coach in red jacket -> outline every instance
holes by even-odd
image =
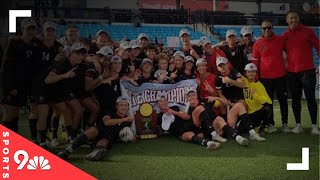
[[[311,133],[316,135],[320,135],[317,125],[317,104],[315,99],[315,95],[316,75],[313,60],[313,55],[312,51],[314,46],[318,53],[318,57],[320,52],[319,45],[319,39],[314,31],[310,28],[303,25],[299,22],[299,16],[297,12],[293,11],[289,11],[286,17],[286,21],[289,25],[289,29],[284,32],[283,36],[285,39],[285,48],[287,52],[288,68],[288,74],[289,84],[292,95],[292,107],[294,114],[296,122],[296,127],[292,129],[292,132],[297,133],[303,132],[301,125],[301,105],[302,89],[303,87],[307,102],[308,108],[312,123],[312,129]]]
[[[280,105],[282,121],[282,126],[281,130],[284,132],[291,132],[287,125],[288,121],[288,109],[286,87],[286,69],[283,57],[284,43],[284,38],[273,33],[273,24],[268,20],[264,20],[261,25],[262,30],[262,34],[261,38],[257,40],[254,44],[253,49],[252,61],[258,66],[260,80],[266,88],[268,94],[273,101],[274,93],[275,91]],[[274,124],[273,110],[272,112],[269,118],[268,117],[269,126],[267,131],[270,133],[276,131],[276,127],[275,129]]]

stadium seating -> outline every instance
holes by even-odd
[[[155,38],[162,39],[164,44],[168,43],[166,37],[171,36],[178,36],[180,30],[184,28],[188,29],[191,33],[191,40],[198,40],[202,36],[206,35],[202,32],[198,31],[194,31],[190,26],[177,26],[171,25],[173,26],[149,25],[142,25],[142,27],[134,27],[130,24],[112,24],[112,25],[96,23],[78,23],[76,24],[80,31],[80,36],[85,37],[94,37],[99,29],[106,29],[110,34],[113,40],[118,41],[122,40],[126,35],[128,39],[136,39],[139,33],[146,33],[153,42]],[[58,32],[58,36],[63,35],[67,26],[59,25]],[[212,38],[211,37],[212,43],[216,43],[216,39]]]

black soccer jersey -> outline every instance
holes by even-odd
[[[228,99],[230,100],[231,98],[232,100],[237,99],[235,100],[243,99],[243,91],[242,89],[231,84],[226,84],[222,82],[222,75],[220,74],[216,76],[215,85],[217,90],[221,90],[223,95]],[[231,79],[236,80],[239,78],[241,78],[241,74],[237,71],[233,69],[229,71],[231,72],[230,73],[228,77]]]

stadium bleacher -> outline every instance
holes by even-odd
[[[178,36],[180,30],[184,28],[188,29],[191,33],[191,40],[197,40],[201,37],[207,35],[200,31],[195,31],[189,26],[184,26],[172,25],[168,26],[154,25],[142,25],[142,27],[133,27],[132,24],[112,24],[112,25],[96,23],[76,23],[77,27],[78,27],[80,32],[80,36],[85,37],[90,37],[88,36],[94,37],[96,33],[99,29],[106,29],[110,34],[113,40],[118,41],[122,40],[126,35],[128,39],[136,39],[139,33],[146,33],[153,41],[155,37],[156,38],[161,38],[164,44],[168,43],[166,37],[173,36]],[[59,25],[58,31],[58,36],[63,35],[67,26]],[[213,38],[211,38],[212,42],[216,44],[216,40]]]

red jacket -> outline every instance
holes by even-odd
[[[313,54],[313,47],[315,47],[319,56],[320,52],[319,45],[319,39],[316,34],[314,30],[301,24],[296,28],[294,29],[290,29],[286,30],[283,34],[284,39],[285,37],[285,47],[287,54],[288,68],[288,72],[299,72],[314,69]]]
[[[278,78],[284,76],[286,73],[286,69],[283,57],[284,43],[284,38],[280,36],[278,36],[274,34],[271,38],[267,39],[263,37],[259,39],[254,43],[252,59],[254,60],[252,62],[256,64],[260,73],[260,78],[271,79]],[[257,62],[260,61],[260,63]]]

